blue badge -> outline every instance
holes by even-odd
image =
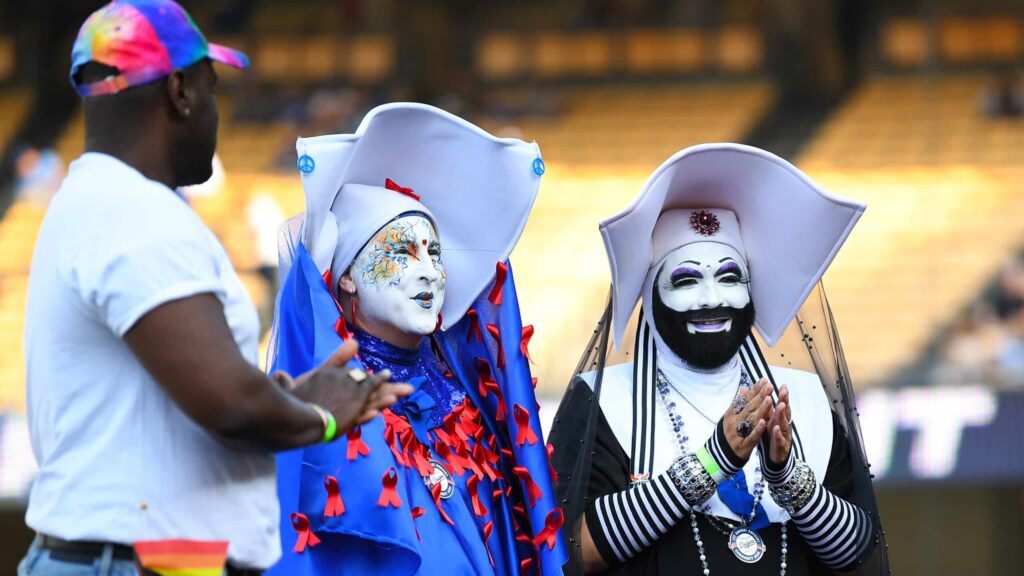
[[[544,174],[546,170],[546,165],[542,158],[538,157],[533,161],[532,166],[535,173],[539,176]]]
[[[297,162],[297,166],[300,171],[305,174],[308,174],[314,171],[315,167],[315,162],[311,156],[304,154],[298,158]]]

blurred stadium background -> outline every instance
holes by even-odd
[[[351,131],[370,107],[390,100],[415,100],[437,104],[498,134],[538,141],[548,166],[539,198],[514,259],[525,321],[537,327],[531,350],[549,418],[607,298],[608,272],[596,222],[629,204],[652,169],[681,147],[708,141],[737,141],[764,147],[794,162],[832,192],[868,202],[869,209],[825,278],[854,378],[896,574],[949,575],[1024,574],[1024,89],[1015,75],[1024,64],[1024,0],[391,0],[197,0],[182,2],[212,39],[248,51],[254,68],[242,75],[221,67],[219,166],[212,181],[188,192],[195,208],[223,241],[266,321],[272,316],[277,223],[303,209],[293,149],[295,136]],[[67,75],[70,45],[80,23],[102,1],[0,0],[0,392],[0,571],[11,574],[31,537],[23,522],[24,500],[35,467],[24,419],[23,309],[35,232],[66,167],[83,149],[83,123]]]

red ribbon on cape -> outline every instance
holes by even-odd
[[[357,458],[357,456],[366,456],[370,454],[370,449],[361,438],[361,426],[355,426],[346,433],[348,441],[347,452],[347,460],[351,461]]]
[[[564,514],[560,508],[555,508],[548,513],[545,522],[545,527],[534,537],[533,542],[535,546],[539,547],[546,542],[549,550],[553,550],[557,539],[558,532],[564,524]]]
[[[472,505],[474,513],[478,516],[483,517],[487,516],[487,510],[480,500],[478,492],[479,478],[475,476],[471,476],[467,481],[467,489],[471,496]]]
[[[526,485],[531,507],[535,505],[537,500],[543,496],[543,492],[536,483],[532,480],[532,476],[527,468],[522,466],[517,466],[513,468],[513,473],[523,481]]]
[[[475,337],[478,342],[482,341],[482,333],[479,325],[478,314],[475,309],[470,308],[465,315],[469,325],[467,333],[467,342],[469,342]]]
[[[525,443],[530,445],[537,444],[538,438],[530,424],[530,415],[528,411],[519,404],[514,404],[513,411],[514,418],[517,425],[517,430],[516,445],[521,446]]]
[[[503,262],[498,262],[496,265],[496,272],[495,283],[487,299],[493,304],[499,306],[502,304],[503,292],[503,288],[508,272],[508,266]]]
[[[483,527],[483,538],[490,562],[493,567],[495,564],[493,558],[489,549],[489,538],[492,532],[493,528],[493,521],[487,521]]]
[[[547,444],[546,449],[548,457],[549,471],[552,480],[552,484],[557,484],[558,475],[552,463],[552,460],[554,452],[554,448],[552,444]]]
[[[531,339],[534,334],[534,325],[529,325],[522,328],[521,339],[519,348],[522,355],[526,358],[529,363],[534,363],[529,353],[528,346]]]
[[[385,188],[407,196],[417,201],[420,201],[420,196],[414,193],[413,189],[400,186],[395,182],[389,178],[386,178],[385,183]]]
[[[347,328],[347,324],[343,316],[340,314],[334,328],[336,334],[344,340],[348,340],[351,335]]]
[[[340,487],[337,479],[333,476],[325,476],[324,485],[328,495],[323,515],[329,517],[339,516],[345,513],[345,506],[340,494]]]
[[[413,436],[412,443],[413,447],[409,451],[412,455],[413,462],[418,473],[422,476],[428,476],[432,473],[433,469],[428,459],[430,455],[427,447],[420,443]]]
[[[497,346],[497,366],[499,369],[503,369],[505,365],[505,358],[504,351],[501,339],[500,330],[498,326],[494,324],[487,324],[486,327],[487,332],[495,339]]]
[[[391,467],[384,474],[382,480],[383,489],[377,502],[377,506],[386,507],[391,506],[398,509],[402,503],[396,488],[398,481],[398,475],[395,468]]]
[[[294,552],[299,553],[304,552],[307,546],[314,547],[320,543],[320,539],[311,531],[308,517],[301,513],[292,513],[290,517],[292,525],[298,536],[296,543],[293,549]]]
[[[439,482],[431,487],[431,493],[436,506],[442,517],[449,525],[454,525],[454,521],[450,518],[443,508],[441,496],[442,487]]]
[[[415,521],[416,520],[425,514],[425,510],[421,507],[415,507],[411,509],[411,515],[414,522],[414,529],[418,540],[421,540],[421,537],[417,527]]]

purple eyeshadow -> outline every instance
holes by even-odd
[[[715,277],[728,273],[734,273],[742,277],[742,271],[738,265],[734,262],[727,262],[720,267],[715,273]]]
[[[698,279],[702,278],[702,274],[696,269],[685,267],[681,267],[676,269],[671,273],[670,278],[671,281],[675,281],[682,278],[694,278]]]

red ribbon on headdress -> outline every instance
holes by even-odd
[[[526,467],[520,466],[513,467],[513,473],[523,481],[526,485],[531,506],[534,506],[537,500],[543,496],[543,492],[533,480],[529,471]]]
[[[336,478],[332,476],[327,476],[324,481],[324,485],[328,495],[323,515],[327,517],[341,516],[345,511],[345,506],[340,494],[340,487]]]
[[[357,426],[349,430],[346,435],[348,440],[347,453],[347,459],[351,461],[357,458],[357,456],[368,456],[370,453],[370,449],[361,438],[361,427]]]
[[[469,325],[467,333],[467,342],[469,342],[475,337],[478,342],[482,341],[482,334],[478,320],[478,313],[472,307],[466,312],[466,317]]]
[[[483,538],[490,562],[493,567],[494,565],[494,561],[490,551],[488,542],[493,529],[493,521],[488,521],[483,527]]]
[[[398,475],[395,468],[391,467],[385,473],[382,479],[383,488],[380,496],[377,502],[377,506],[386,507],[391,506],[396,508],[400,507],[402,503],[396,488],[398,481]]]
[[[496,265],[496,272],[495,283],[488,297],[488,299],[492,304],[500,306],[502,304],[503,288],[508,272],[508,266],[503,262],[498,262]]]
[[[443,508],[441,496],[442,487],[439,482],[431,487],[431,493],[436,506],[444,520],[451,525],[454,525],[454,521],[450,518]]]
[[[471,476],[467,481],[467,489],[471,495],[472,507],[475,514],[481,517],[485,517],[487,513],[487,510],[480,500],[478,492],[479,478],[475,476]]]
[[[531,339],[534,334],[534,325],[529,325],[522,328],[520,347],[521,354],[526,358],[528,362],[533,363],[532,359],[529,354],[528,346]]]
[[[320,539],[312,532],[308,518],[304,514],[298,513],[292,513],[290,517],[292,525],[298,536],[296,543],[293,549],[294,552],[299,553],[303,552],[307,546],[314,547],[320,543]]]
[[[545,522],[545,527],[537,534],[533,540],[535,546],[540,547],[542,543],[546,543],[550,551],[553,550],[557,539],[557,535],[564,522],[564,514],[560,508],[555,508],[548,513]]]
[[[520,571],[521,570],[520,574],[524,574],[527,573],[533,569],[534,558],[530,557],[521,561]]]
[[[435,333],[435,334],[440,331],[443,322],[443,318],[441,313],[439,313],[438,316],[434,331],[432,332]]]
[[[516,445],[521,446],[525,443],[532,445],[538,443],[538,438],[530,426],[530,415],[528,411],[519,404],[514,404],[513,411],[515,421],[517,425],[517,430]]]
[[[414,522],[414,529],[418,540],[421,540],[421,537],[415,522],[418,518],[423,516],[426,510],[421,507],[415,507],[411,509],[411,515]]]
[[[417,201],[420,201],[420,196],[414,193],[413,189],[403,187],[399,185],[395,182],[389,178],[386,178],[385,183],[385,188],[399,193],[407,196]]]
[[[504,351],[501,340],[500,330],[498,326],[494,324],[487,324],[486,327],[487,331],[495,340],[497,344],[497,367],[500,369],[504,368],[505,364],[505,360]]]

